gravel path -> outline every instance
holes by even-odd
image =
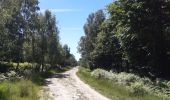
[[[49,91],[45,91],[49,93],[46,94],[49,94],[50,98],[49,100],[110,100],[108,99],[97,92],[91,88],[86,84],[79,79],[76,74],[76,73],[78,70],[78,68],[73,68],[73,69],[64,73],[58,74],[56,74],[51,78],[46,79],[46,84],[47,84],[44,88]],[[41,97],[41,100],[45,100],[45,97]]]

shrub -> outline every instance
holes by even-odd
[[[17,75],[15,71],[10,71],[6,73],[6,76],[9,77],[15,77]]]
[[[33,73],[31,69],[26,69],[24,71],[23,69],[22,75],[25,77],[23,78],[30,79]]]
[[[3,62],[4,63],[0,62],[0,73],[4,73],[8,71],[11,67],[11,65],[7,63]]]
[[[150,80],[151,79],[144,77],[146,78],[142,78],[134,74],[122,72],[120,73],[109,72],[101,69],[98,69],[94,70],[91,74],[93,77],[101,79],[108,79],[115,82],[115,83],[126,86],[128,90],[129,88],[134,96],[143,95],[147,93],[149,93],[163,97],[168,98],[166,97],[170,98],[170,81],[160,80],[162,79],[157,80],[157,82],[154,82]]]
[[[131,90],[132,95],[137,96],[142,96],[147,94],[146,90],[142,87],[144,87],[142,83],[137,82],[131,86],[132,92]]]
[[[2,73],[1,75],[0,73],[0,82],[4,80],[6,80],[6,76]]]
[[[90,74],[96,78],[103,79],[109,79],[111,77],[108,77],[112,74],[108,72],[100,69],[97,69],[95,70]]]
[[[117,74],[118,81],[120,84],[127,85],[131,85],[131,83],[133,83],[137,81],[140,81],[140,78],[137,76],[133,74],[129,74],[124,72],[120,72],[122,73]]]

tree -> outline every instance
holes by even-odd
[[[61,55],[61,50],[59,40],[59,31],[57,26],[56,25],[56,21],[55,16],[53,16],[51,12],[48,10],[46,10],[44,14],[45,15],[41,14],[39,16],[39,35],[38,33],[40,40],[39,44],[40,52],[41,52],[40,54],[41,58],[40,56],[40,63],[41,61],[40,65],[42,66],[42,70],[44,70],[44,64],[47,63],[51,65],[52,66],[56,66],[59,62],[60,64],[60,59],[63,59],[59,57],[63,57]]]
[[[85,25],[84,24],[84,28],[85,36],[81,37],[79,44],[78,50],[86,60],[87,62],[88,60],[88,64],[92,65],[90,54],[93,50],[94,49],[97,35],[100,31],[100,27],[103,22],[105,19],[105,15],[103,11],[104,10],[99,10],[95,13],[90,14]]]
[[[11,61],[18,62],[18,63],[22,61],[22,49],[24,36],[23,35],[23,31],[22,31],[24,27],[24,20],[22,16],[20,11],[21,7],[21,2],[19,2],[17,8],[13,9],[14,13],[10,16],[12,17],[11,20],[8,20],[5,26],[6,26],[7,29],[9,33],[8,36],[10,45],[9,46],[10,50],[9,54],[11,56],[7,58],[11,60]]]
[[[1,19],[0,22],[0,59],[3,60],[7,60],[5,61],[9,60],[7,61],[11,60],[11,53],[12,49],[11,49],[13,46],[11,40],[8,38],[10,38],[9,35],[10,34],[7,27],[6,28],[6,23],[7,25],[8,21],[12,20],[12,15],[13,15],[20,9],[19,5],[19,1],[17,0],[1,0],[0,3],[0,16],[1,14],[0,19]]]
[[[63,47],[63,51],[64,49],[66,59],[70,57],[71,56],[70,51],[70,47],[69,49],[68,45],[65,44]]]
[[[59,44],[59,38],[58,34],[59,36],[59,31],[57,27],[56,26],[56,21],[55,16],[51,16],[51,13],[48,11],[46,11],[45,14],[45,19],[47,23],[47,28],[46,30],[48,38],[48,49],[49,59],[49,63],[53,66],[58,63],[57,60],[58,59],[60,59],[57,57],[61,57],[60,56],[59,52],[60,53],[58,48]]]
[[[75,65],[76,61],[74,56],[71,54],[69,48],[66,52],[63,48],[59,40],[59,31],[57,26],[56,17],[48,10],[45,11],[44,14],[38,12],[40,9],[38,5],[38,0],[0,0],[0,15],[1,13],[0,20],[0,65],[2,61],[3,62],[16,62],[18,63],[17,70],[20,62],[27,62],[32,63],[31,66],[34,70],[34,68],[38,71],[45,71],[51,68],[52,67],[58,66],[63,64],[68,61],[68,65]]]
[[[116,21],[117,25],[116,26],[117,30],[116,30],[118,35],[121,40],[123,49],[125,50],[126,57],[128,58],[129,62],[131,65],[133,70],[138,71],[143,71],[142,73],[148,74],[150,72],[160,76],[165,76],[169,75],[168,72],[170,71],[169,64],[170,66],[169,55],[169,33],[170,31],[168,30],[170,25],[169,23],[170,19],[170,12],[169,8],[170,6],[170,2],[166,0],[160,0],[152,1],[154,0],[149,1],[145,0],[119,0],[114,3],[111,4],[108,8],[112,20]]]
[[[64,67],[68,66],[72,66],[73,67],[77,65],[77,62],[73,54],[70,53],[70,47],[69,49],[68,45],[65,44],[63,47],[63,58],[62,56],[63,60],[63,66],[66,66]]]
[[[25,48],[23,48],[26,55],[28,54],[27,58],[26,60],[30,62],[35,63],[36,61],[35,62],[36,58],[35,58],[36,56],[36,51],[35,53],[36,48],[35,44],[36,45],[35,41],[36,43],[36,37],[38,29],[37,26],[38,28],[37,24],[38,26],[37,18],[38,20],[38,12],[40,9],[38,5],[39,1],[38,3],[38,0],[23,0],[21,4],[21,8],[20,12],[24,20],[24,27],[22,31],[23,31],[24,35],[24,44],[26,45]]]
[[[113,69],[118,70],[116,71],[121,71],[122,69],[121,70],[122,64],[121,66],[122,60],[122,56],[121,47],[118,39],[115,35],[114,30],[115,27],[111,20],[106,20],[102,25],[101,30],[100,34],[99,32],[96,39],[95,48],[91,54],[93,65],[94,63],[94,67],[99,68],[97,67],[103,68],[108,70]]]

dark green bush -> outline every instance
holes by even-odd
[[[0,73],[4,73],[8,71],[9,71],[9,69],[13,66],[11,64],[7,63],[0,63]]]

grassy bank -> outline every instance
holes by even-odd
[[[43,85],[44,87],[44,80],[52,75],[56,73],[59,73],[64,72],[72,68],[73,67],[66,67],[61,69],[59,68],[54,68],[49,70],[45,72],[34,72],[29,71],[22,75],[16,75],[18,74],[14,71],[3,73],[0,74],[0,100],[39,100],[39,93],[42,88]],[[43,96],[46,97],[48,97],[48,93],[47,96]]]
[[[42,73],[31,73],[29,77],[25,78],[24,77],[20,79],[15,78],[11,80],[5,80],[0,82],[0,100],[39,100],[39,94],[38,94],[44,84],[44,79],[48,77],[49,77],[50,73],[49,72],[46,72]]]
[[[37,100],[39,99],[38,95],[39,89],[40,91],[40,86],[37,85],[32,82],[33,81],[27,80],[21,80],[17,81],[5,81],[0,83],[0,100]]]
[[[90,85],[90,86],[102,94],[109,98],[113,100],[165,100],[167,99],[163,99],[163,98],[148,94],[143,95],[139,95],[137,96],[131,93],[127,88],[122,85],[115,84],[113,81],[102,79],[96,79],[95,77],[91,76],[91,71],[88,69],[87,69],[80,67],[78,72],[77,74],[80,78],[81,79],[86,83]]]

